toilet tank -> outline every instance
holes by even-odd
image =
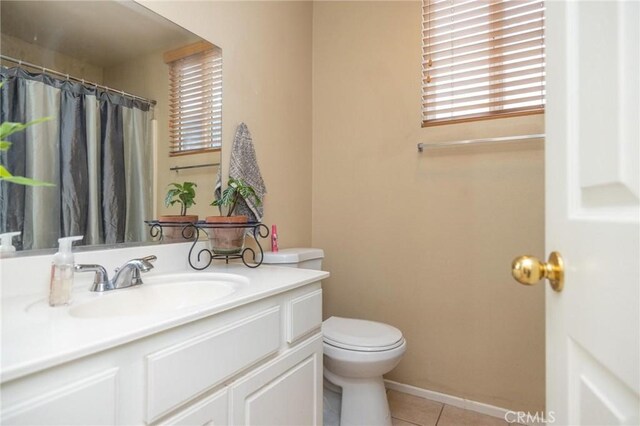
[[[285,249],[281,249],[277,252],[272,252],[268,251],[263,253],[263,259],[262,263],[277,266],[281,266],[317,270],[321,270],[324,253],[322,249],[312,248],[287,248]]]

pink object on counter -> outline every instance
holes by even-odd
[[[278,242],[277,227],[274,223],[272,226],[271,233],[271,251],[274,252],[278,252]]]

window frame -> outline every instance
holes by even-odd
[[[544,96],[539,105],[528,106],[503,110],[505,104],[498,104],[499,109],[464,115],[457,117],[427,118],[430,114],[427,109],[429,105],[427,95],[432,93],[428,89],[435,90],[430,85],[429,69],[437,61],[433,61],[428,57],[433,53],[429,51],[428,40],[431,36],[431,29],[426,17],[431,13],[431,6],[438,0],[422,0],[422,67],[421,90],[421,110],[422,116],[421,127],[428,127],[486,120],[541,114],[545,113],[545,101]],[[545,23],[544,18],[544,6],[542,2],[542,21],[540,29],[542,33],[542,56],[539,60],[542,68],[541,85],[540,95],[546,94],[545,71],[546,64],[544,51],[546,40],[544,36]],[[503,58],[499,55],[493,56],[488,52],[488,63],[487,70],[496,68],[509,69],[510,64],[503,64]],[[495,21],[487,21],[490,28],[489,33],[502,31],[509,26],[509,20],[500,22],[499,27]],[[491,93],[486,94],[487,105],[482,104],[477,106],[492,109],[491,103],[497,103],[490,100],[496,96]],[[496,6],[507,4],[503,1],[487,0],[485,2],[490,10]],[[512,4],[519,4],[534,3],[534,1],[517,1]],[[492,80],[487,76],[487,86],[492,84]],[[506,83],[501,91],[509,90]],[[493,49],[489,41],[485,41],[486,45]],[[456,49],[452,46],[451,53]],[[499,81],[493,80],[497,85]],[[498,13],[502,9],[497,9]],[[492,11],[488,14],[496,13]],[[432,106],[435,101],[431,101]]]
[[[203,40],[164,53],[164,62],[169,66],[169,98],[168,113],[169,119],[168,126],[169,136],[168,145],[170,157],[221,151],[222,147],[222,50],[213,44]],[[209,115],[201,120],[201,126],[196,126],[200,123],[193,123],[195,128],[189,131],[202,133],[206,138],[211,137],[210,141],[200,142],[196,145],[206,145],[188,149],[189,143],[184,143],[181,134],[181,123],[184,119],[179,109],[181,102],[172,100],[184,96],[184,92],[181,88],[180,82],[174,83],[174,76],[183,70],[175,69],[190,60],[193,61],[196,55],[203,55],[201,64],[203,68],[207,68],[207,61],[219,62],[219,65],[210,65],[211,76],[204,77],[200,76],[200,80],[212,79],[212,86],[204,89],[210,92],[206,94],[208,100],[213,104],[218,100],[219,106],[214,106],[208,111]],[[197,90],[202,86],[191,86],[189,91]],[[212,120],[205,126],[208,117]],[[172,117],[177,115],[177,119]]]

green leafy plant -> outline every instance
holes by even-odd
[[[185,216],[187,212],[187,209],[196,204],[195,201],[195,188],[198,186],[192,182],[184,182],[183,184],[171,183],[168,187],[172,187],[167,193],[165,199],[165,206],[167,207],[172,206],[177,203],[181,205],[181,216]]]
[[[227,216],[232,216],[240,197],[247,201],[252,199],[256,205],[260,205],[262,201],[258,196],[252,186],[240,179],[229,178],[227,188],[223,191],[220,199],[214,200],[211,204],[212,206],[216,206],[220,208],[227,207]]]
[[[34,125],[51,119],[48,117],[43,118],[26,123],[3,122],[0,126],[0,151],[7,151],[11,148],[12,144],[10,141],[6,140],[12,134],[23,131],[27,128]],[[4,165],[0,164],[0,180],[6,181],[15,184],[31,186],[56,186],[53,184],[48,182],[40,181],[20,176],[13,176],[10,172]],[[3,83],[0,83],[0,88],[2,87]]]

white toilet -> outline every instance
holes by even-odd
[[[406,342],[400,330],[387,324],[350,318],[331,317],[323,322],[322,328],[324,343],[324,376],[327,381],[341,389],[342,396],[340,420],[340,426],[354,425],[381,426],[391,426],[391,419],[382,375],[390,371],[398,364],[406,349]],[[320,269],[324,253],[321,249],[299,248],[281,249],[276,253],[264,252],[263,263],[284,266],[312,269]]]

